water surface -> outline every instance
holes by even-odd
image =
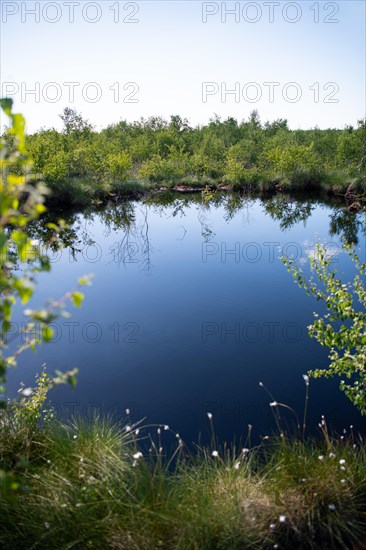
[[[32,386],[35,374],[45,362],[49,371],[79,368],[77,388],[60,387],[51,394],[57,414],[65,418],[78,414],[91,418],[96,411],[113,414],[117,419],[123,418],[125,409],[130,408],[133,419],[147,418],[148,423],[167,423],[189,443],[201,436],[208,441],[209,429],[206,413],[213,412],[216,432],[222,440],[246,437],[248,423],[252,425],[254,437],[262,436],[275,429],[269,397],[258,384],[263,381],[276,400],[292,406],[302,418],[305,390],[302,375],[310,370],[328,365],[327,350],[308,337],[307,326],[312,322],[314,310],[321,311],[320,305],[299,289],[279,259],[280,250],[292,257],[308,272],[308,258],[317,239],[325,242],[333,254],[333,260],[345,281],[353,276],[353,265],[341,249],[342,236],[352,240],[364,256],[365,240],[361,215],[355,216],[343,209],[314,200],[294,200],[283,196],[265,200],[223,195],[206,206],[198,195],[192,197],[167,195],[144,201],[130,201],[83,213],[61,213],[70,225],[63,250],[51,252],[52,274],[40,274],[38,290],[30,305],[41,305],[50,296],[57,298],[73,287],[80,274],[95,273],[93,286],[86,289],[86,298],[81,310],[72,309],[72,319],[59,319],[55,327],[55,340],[39,349],[37,355],[29,352],[21,357],[20,366],[9,376],[9,390],[14,393],[20,381]],[[311,380],[308,423],[315,432],[321,414],[339,432],[353,424],[362,431],[366,427],[363,419],[338,389],[338,380]],[[47,232],[43,222],[34,227],[34,235],[43,240]],[[284,412],[284,418],[291,421],[291,413]],[[22,320],[18,310],[15,322]]]

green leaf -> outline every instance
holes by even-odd
[[[11,115],[12,106],[13,104],[13,100],[10,98],[1,98],[0,101],[0,105],[4,112],[9,116]]]
[[[52,340],[54,333],[53,329],[51,327],[47,326],[42,331],[42,335],[43,339],[45,342],[49,342]]]
[[[80,292],[73,292],[71,295],[71,300],[74,306],[76,307],[80,307],[84,298],[84,295]]]

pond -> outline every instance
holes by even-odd
[[[305,394],[303,374],[310,370],[328,365],[327,351],[308,336],[307,329],[320,305],[297,286],[279,259],[280,251],[293,258],[308,273],[309,257],[317,240],[327,243],[337,269],[347,281],[353,276],[353,263],[341,250],[341,240],[344,236],[360,248],[361,258],[365,253],[365,234],[362,215],[352,214],[342,207],[316,198],[290,198],[284,195],[264,199],[228,194],[216,195],[206,205],[200,194],[191,196],[167,193],[140,200],[123,201],[82,212],[49,213],[31,229],[42,245],[47,238],[46,221],[63,217],[70,226],[63,236],[66,248],[49,250],[52,272],[39,275],[39,287],[29,306],[42,305],[48,297],[58,298],[74,287],[79,275],[94,273],[93,285],[85,290],[85,301],[80,309],[68,308],[73,316],[53,323],[54,339],[34,353],[28,352],[21,357],[18,368],[10,373],[8,387],[13,395],[21,381],[32,386],[35,374],[45,362],[48,372],[79,368],[77,388],[59,387],[50,394],[57,416],[66,419],[78,414],[89,419],[97,412],[125,421],[125,409],[130,409],[133,420],[145,419],[144,423],[166,423],[189,444],[194,441],[208,442],[210,433],[207,411],[214,415],[215,430],[221,441],[245,439],[250,423],[254,440],[276,430],[268,394],[258,384],[262,381],[276,400],[293,408],[302,420]],[[315,433],[322,414],[329,425],[340,433],[351,425],[364,431],[365,421],[340,391],[338,380],[311,380],[308,417],[309,429]],[[281,414],[290,425],[295,415],[283,408]],[[22,323],[21,309],[17,309],[14,324]]]

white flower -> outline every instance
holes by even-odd
[[[161,433],[161,429],[159,427],[157,430],[158,435],[162,434]]]
[[[336,506],[333,504],[329,504],[328,506],[329,510],[333,511],[336,510]]]
[[[20,392],[23,396],[28,397],[33,393],[33,389],[30,387],[26,388],[25,388],[20,391]]]
[[[270,403],[270,407],[275,407],[279,404],[275,401],[274,401]]]
[[[340,483],[344,483],[347,481],[344,479],[339,480],[342,482]]]
[[[261,382],[259,382],[259,386],[262,387],[263,387],[263,383]]]
[[[309,376],[305,374],[303,376],[304,381],[307,386],[309,385]]]
[[[50,524],[47,522],[45,522],[44,525],[46,529],[49,529],[50,528]]]
[[[340,459],[339,462],[340,465],[344,465],[346,463],[345,459]]]
[[[138,453],[133,454],[133,457],[135,460],[139,460],[138,459],[143,457],[143,454],[140,452],[136,452]]]
[[[249,453],[249,449],[247,448],[243,448],[242,450],[242,454],[245,455]]]
[[[130,410],[128,407],[125,411],[126,413],[126,415],[130,415]]]
[[[74,435],[73,438],[74,440],[77,439],[77,435]]]
[[[280,515],[279,518],[280,523],[284,523],[286,520],[286,516],[284,515]]]
[[[214,457],[218,457],[219,455],[218,451],[217,450],[213,450],[215,451],[212,451],[212,456]]]
[[[135,435],[138,435],[139,433],[139,429],[136,429],[135,431]]]
[[[212,420],[213,416],[211,412],[207,412],[207,416],[209,420]]]
[[[324,461],[324,456],[323,455],[319,455],[318,458],[319,460]]]
[[[270,529],[273,529],[271,530],[275,529],[276,525],[277,524],[272,523],[271,525],[270,523]]]
[[[131,430],[131,428],[128,424],[125,428],[126,433],[127,432],[130,432]]]
[[[164,425],[164,429],[165,431],[169,430],[169,425]]]
[[[236,462],[234,466],[234,468],[235,470],[239,470],[240,466],[240,462]]]
[[[329,453],[329,458],[335,458],[336,456],[337,455],[332,452]]]

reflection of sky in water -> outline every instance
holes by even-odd
[[[353,265],[346,254],[340,253],[341,235],[330,235],[332,216],[340,212],[321,204],[304,205],[271,201],[247,200],[235,210],[228,207],[230,200],[206,207],[185,198],[169,206],[135,203],[118,211],[105,207],[101,213],[76,217],[74,225],[77,231],[72,254],[69,248],[54,254],[51,274],[41,274],[36,295],[26,307],[37,307],[50,296],[57,298],[73,287],[78,277],[86,273],[95,273],[93,287],[85,289],[86,299],[81,309],[70,309],[72,318],[57,321],[57,340],[40,348],[37,354],[27,353],[20,357],[19,367],[9,374],[9,391],[15,392],[21,380],[29,387],[45,361],[50,372],[79,368],[77,389],[60,387],[51,394],[58,414],[67,417],[73,413],[89,416],[96,410],[121,416],[127,406],[136,420],[146,416],[149,422],[167,422],[188,441],[197,440],[199,432],[207,435],[207,411],[214,412],[216,432],[225,439],[243,436],[249,423],[254,425],[253,437],[275,429],[268,397],[258,385],[261,380],[279,401],[289,404],[302,415],[305,387],[302,375],[309,370],[327,365],[327,351],[307,336],[307,326],[312,322],[314,310],[321,312],[321,305],[297,287],[279,259],[281,251],[294,256],[307,275],[309,270],[308,258],[317,239],[326,244],[344,281],[353,278]],[[361,428],[365,423],[339,390],[337,380],[310,380],[309,426],[316,426],[322,413],[339,431],[351,423]],[[14,321],[20,323],[22,319],[18,308]],[[360,245],[365,241],[358,226]]]

